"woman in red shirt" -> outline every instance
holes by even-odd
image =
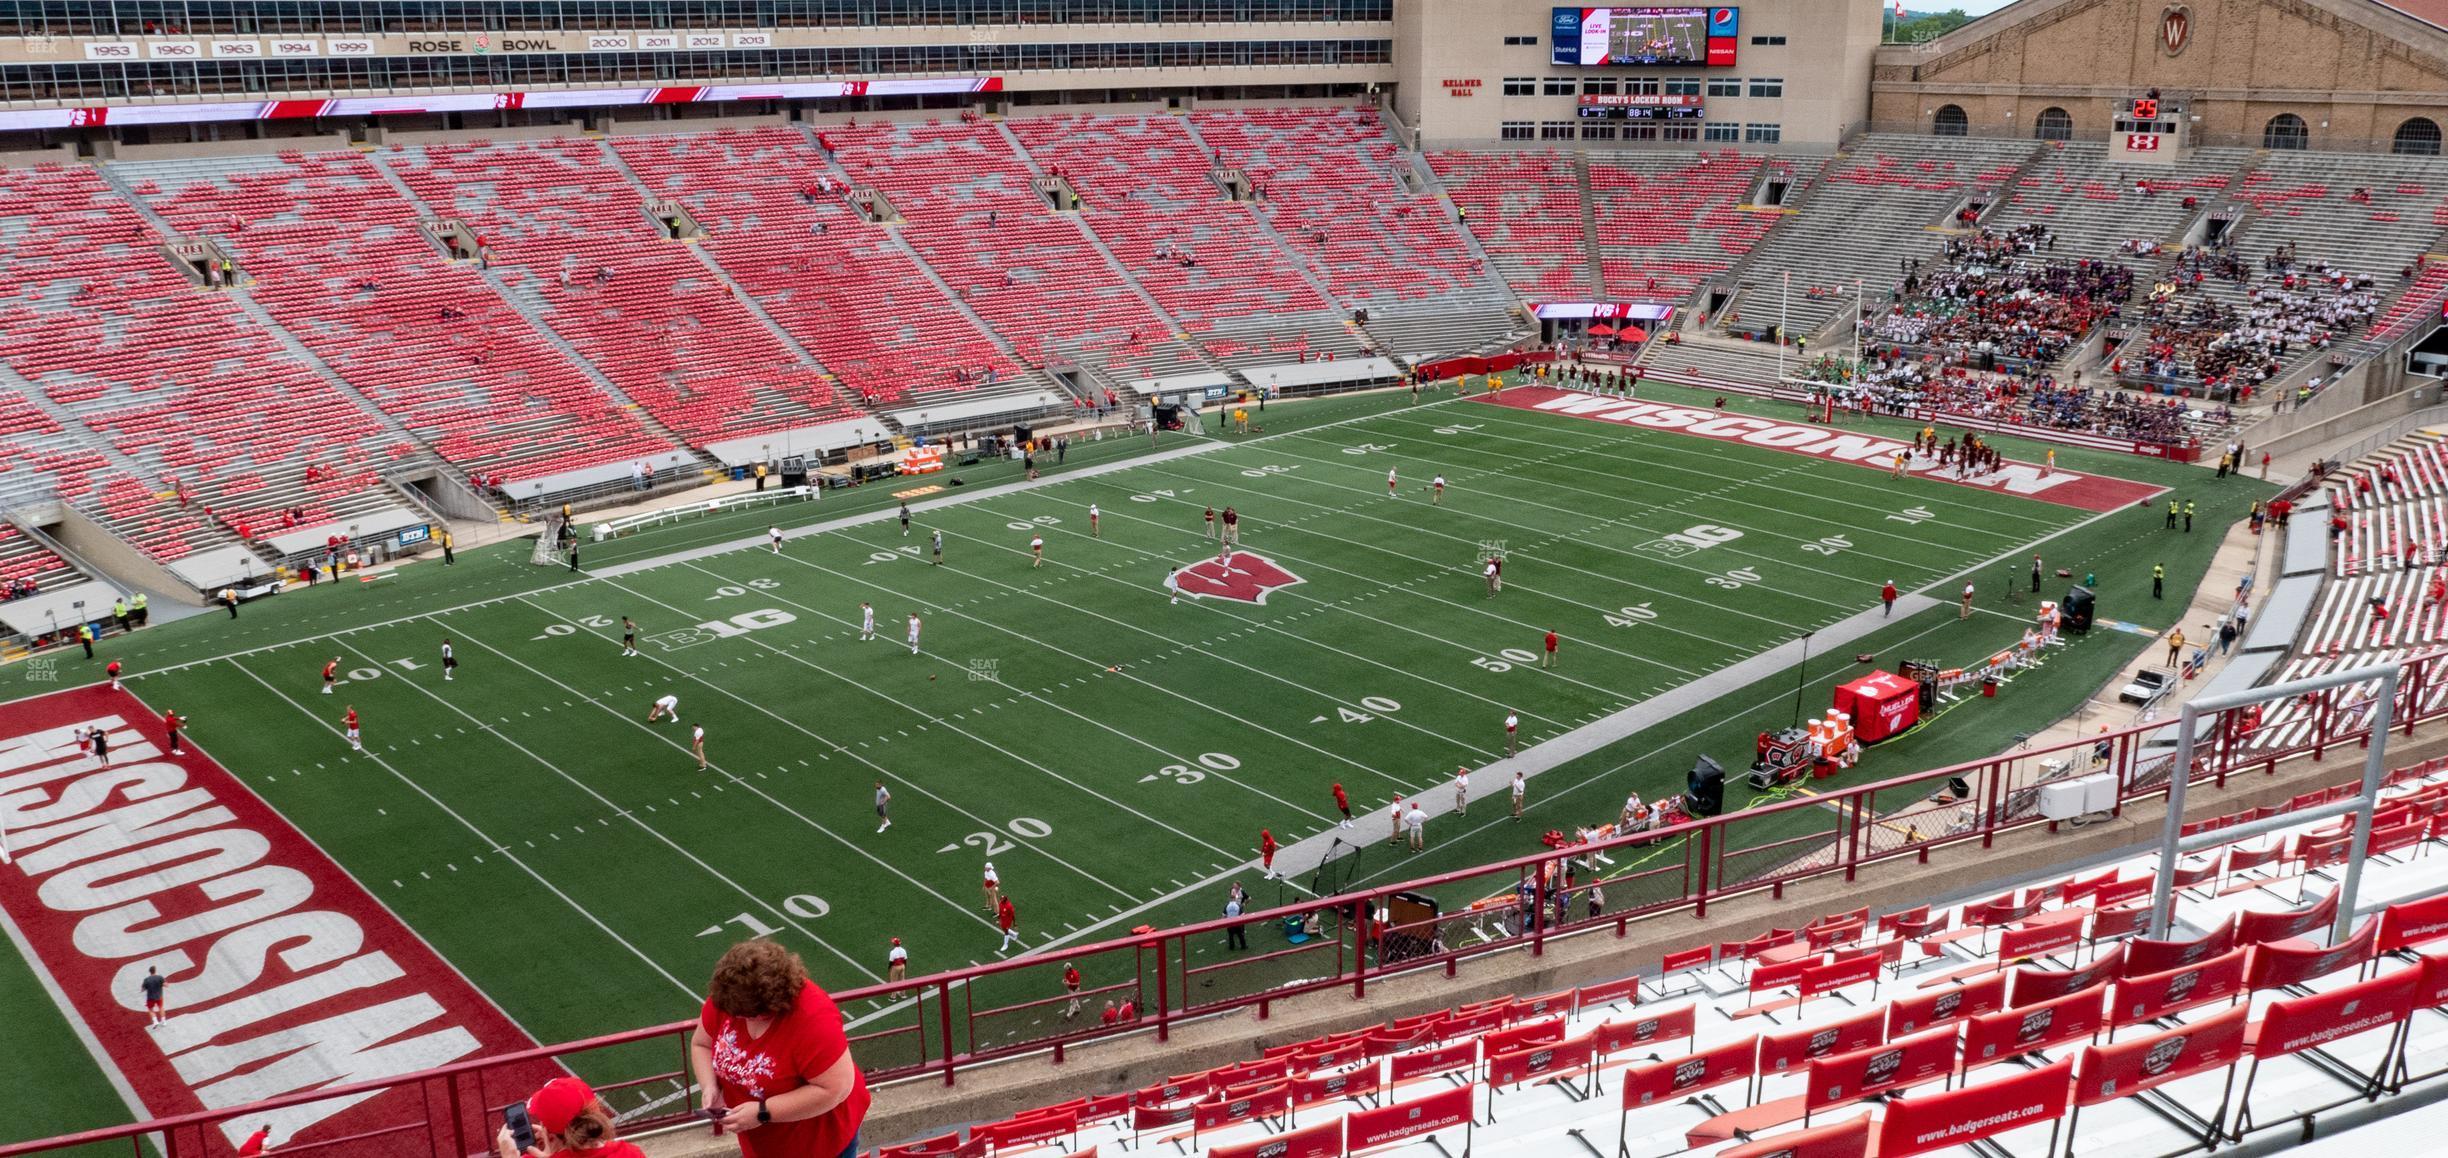
[[[717,964],[691,1047],[692,1067],[708,1111],[722,1110],[716,1129],[737,1135],[746,1158],[852,1158],[871,1095],[849,1052],[841,1015],[830,997],[810,980],[799,957],[771,941],[753,940],[734,945]]]

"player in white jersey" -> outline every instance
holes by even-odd
[[[694,725],[692,729],[691,749],[696,758],[700,772],[708,770],[708,764],[705,752],[705,731],[701,725]]]
[[[769,547],[772,553],[779,554],[783,534],[777,526],[769,527]]]
[[[871,604],[863,601],[860,605],[861,615],[860,641],[867,641],[872,640],[876,637],[875,620],[875,614]]]
[[[1043,540],[1042,535],[1033,535],[1030,546],[1033,557],[1032,570],[1042,566],[1043,558]]]
[[[659,719],[668,717],[672,722],[678,722],[677,711],[678,698],[676,694],[666,694],[655,700],[646,721],[653,722]]]
[[[914,613],[908,616],[907,641],[912,656],[920,653],[920,641],[922,624],[919,616]]]
[[[1168,594],[1171,604],[1178,604],[1180,592],[1178,574],[1178,569],[1169,569],[1162,584]]]
[[[1089,510],[1089,515],[1092,537],[1101,537],[1099,525],[1100,511],[1097,504],[1091,503]]]
[[[445,682],[453,680],[457,663],[451,642],[446,638],[441,641],[441,661]]]
[[[1389,468],[1388,480],[1389,496],[1394,496],[1397,492],[1398,482],[1396,469]]]

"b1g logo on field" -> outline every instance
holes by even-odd
[[[1634,549],[1670,558],[1677,558],[1741,538],[1743,534],[1740,530],[1709,524],[1702,524],[1637,545]]]
[[[1180,593],[1186,596],[1224,599],[1263,605],[1272,591],[1304,582],[1302,578],[1291,573],[1263,555],[1235,551],[1226,562],[1210,558],[1181,569],[1175,577]]]

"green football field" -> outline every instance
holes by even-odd
[[[2165,533],[2156,511],[2091,512],[1768,450],[1473,403],[1377,395],[1274,407],[1214,451],[1137,464],[1144,438],[1085,445],[1031,488],[1006,464],[964,471],[973,486],[926,495],[909,534],[883,516],[763,545],[762,533],[889,511],[881,485],[768,511],[693,520],[585,550],[590,577],[527,564],[524,541],[401,568],[398,578],[289,592],[230,621],[216,614],[152,629],[114,647],[144,704],[190,716],[196,744],[291,820],[540,1041],[565,1040],[691,1015],[713,960],[739,936],[774,936],[835,989],[881,981],[889,937],[903,940],[916,975],[998,959],[1000,938],[978,888],[989,859],[1020,911],[1021,951],[1058,960],[1062,947],[1215,916],[1235,879],[1270,904],[1303,898],[1302,885],[1260,882],[1254,863],[1262,827],[1287,845],[1334,828],[1333,783],[1362,811],[1382,813],[1394,794],[1427,791],[1442,811],[1455,769],[1501,758],[1508,711],[1535,745],[1873,607],[1884,579],[1942,600],[1798,670],[1786,666],[1535,777],[1520,824],[1495,800],[1432,822],[1426,854],[1363,850],[1336,875],[1370,886],[1536,851],[1535,833],[1610,820],[1626,792],[1668,795],[1703,752],[1739,771],[1754,732],[1827,707],[1828,686],[1862,673],[1852,652],[1969,664],[2019,637],[2029,603],[1959,622],[1950,595],[1964,574],[1997,593],[2037,547],[2056,566],[2099,572],[2103,613],[2146,630],[2094,632],[2013,690],[1875,752],[1850,778],[1871,780],[1986,754],[2080,703],[2183,605],[2147,599],[2149,563],[2166,563],[2172,592],[2190,591],[2227,526],[2267,485],[2124,456],[2060,451],[2065,467],[2182,488],[2203,506],[2201,532]],[[1201,513],[1231,505],[1243,515],[1243,547],[1299,579],[1257,603],[1165,596],[1166,571],[1215,558]],[[5,1129],[32,1135],[123,1119],[111,1089],[68,1057],[44,1078],[61,1096]],[[80,1055],[37,988],[4,983],[1,1015]],[[973,995],[980,1008],[1048,995],[1051,967]],[[0,699],[50,691],[19,665],[0,671]],[[1504,592],[1486,594],[1477,563],[1491,549],[1505,554]],[[364,717],[365,752],[350,752],[338,729],[346,705]],[[1560,667],[1540,671],[1535,655],[1546,630],[1562,635]],[[653,700],[677,695],[681,723],[646,721]],[[892,791],[891,829],[877,832],[876,782]],[[620,654],[621,617],[638,623],[641,655]],[[539,945],[586,974],[535,968]],[[345,680],[327,697],[318,672],[336,656]],[[860,603],[874,606],[878,638],[860,639]],[[1644,399],[1704,401],[1668,387],[1643,387]],[[903,642],[910,614],[925,623],[918,655]],[[705,772],[689,749],[695,725],[707,729]],[[447,638],[461,665],[446,683],[438,656]],[[1441,472],[1452,485],[1435,505],[1424,484]],[[99,677],[68,658],[68,683]],[[1730,779],[1729,810],[1751,797]]]

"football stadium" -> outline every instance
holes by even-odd
[[[43,0],[0,7],[0,762],[0,1156],[1031,1158],[1666,1158],[2427,1153],[2448,1118],[2448,295],[2448,5],[2434,0],[2019,0],[1938,14],[1856,0],[1595,8],[1491,0]]]

